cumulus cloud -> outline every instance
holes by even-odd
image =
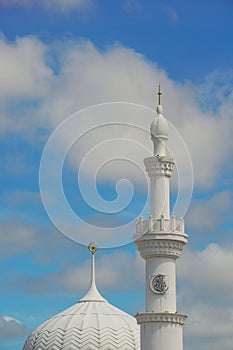
[[[0,46],[3,78],[0,87],[1,95],[4,100],[4,106],[1,110],[2,131],[9,127],[13,130],[24,130],[33,124],[51,130],[70,115],[85,107],[100,103],[124,101],[142,105],[154,109],[156,104],[155,89],[156,82],[161,81],[163,93],[162,100],[165,115],[173,123],[184,139],[188,147],[194,167],[195,182],[197,186],[209,189],[215,185],[221,174],[223,165],[228,165],[227,161],[232,152],[232,143],[227,141],[231,138],[233,104],[229,94],[223,94],[217,112],[207,108],[203,100],[207,101],[209,94],[203,93],[202,102],[198,101],[197,87],[189,83],[178,84],[170,79],[164,70],[138,53],[119,44],[101,51],[88,41],[70,43],[56,52],[59,69],[56,76],[51,72],[52,57],[48,68],[47,58],[50,52],[54,54],[52,45],[48,48],[36,38],[21,38],[11,45],[2,39]],[[87,113],[78,116],[72,130],[63,137],[67,143],[76,130],[90,128],[97,123],[101,124],[106,116],[99,110],[95,115]],[[109,130],[95,130],[95,136],[86,134],[81,143],[81,147],[77,146],[85,155],[91,146],[108,138],[114,132],[113,128]],[[153,113],[143,118],[143,113],[137,113],[136,108],[127,114],[118,113],[118,121],[127,122],[134,120],[135,124],[143,127],[148,130]],[[15,119],[16,111],[12,114],[6,106],[6,99],[11,98],[11,104],[15,97],[20,98],[24,107],[20,114],[20,118]],[[131,130],[131,137],[145,146],[153,149],[148,135],[138,136],[135,130]],[[40,103],[32,111],[30,105],[25,111],[25,98],[40,99]],[[127,139],[129,131],[122,128],[119,136]],[[182,168],[186,167],[180,152],[177,156]],[[108,114],[108,122],[116,121],[116,114]],[[210,89],[210,83],[202,84],[202,91]],[[221,84],[214,74],[211,81],[216,80],[216,85]],[[78,160],[79,152],[75,152],[74,163]],[[111,181],[110,172],[105,179]],[[169,146],[174,141],[171,134]],[[224,140],[219,135],[224,135]],[[89,173],[94,173],[92,168]]]
[[[9,316],[0,316],[0,338],[5,339],[3,340],[10,339],[19,338],[23,337],[28,333],[29,329],[19,321],[16,319]]]
[[[202,350],[212,349],[217,350],[221,348],[225,350],[230,350],[232,346],[232,339],[233,341],[232,332],[233,323],[232,316],[232,308],[224,307],[217,305],[209,305],[204,301],[195,301],[191,302],[188,310],[189,315],[187,325],[184,329],[185,339],[185,345],[191,350],[198,348]]]
[[[223,191],[217,193],[209,198],[205,199],[193,199],[186,219],[189,228],[191,228],[192,232],[201,231],[205,231],[206,236],[213,235],[213,230],[215,231],[221,229],[220,225],[224,223],[227,219],[229,215],[229,208],[231,208],[233,203],[232,195],[230,191]]]
[[[52,93],[40,112],[42,116],[54,126],[67,116],[84,107],[111,101],[125,101],[143,105],[155,109],[156,101],[154,94],[155,82],[160,80],[164,94],[162,101],[164,108],[164,113],[180,132],[188,147],[193,162],[196,185],[206,188],[213,187],[221,173],[221,167],[227,160],[232,151],[232,144],[221,139],[220,135],[225,135],[225,140],[230,139],[230,131],[232,127],[232,103],[227,99],[226,103],[219,109],[217,115],[211,111],[204,111],[197,102],[196,88],[189,83],[177,84],[169,78],[165,72],[141,55],[120,45],[110,48],[105,51],[100,51],[88,41],[67,50],[63,57],[63,66]],[[135,123],[143,126],[148,130],[152,116],[146,116],[143,121],[142,114],[131,111],[124,119],[125,123],[134,118]],[[95,117],[86,113],[85,117],[89,124],[102,121],[100,113],[97,112]],[[89,150],[89,140],[87,136],[82,145],[86,146],[85,151]],[[100,130],[103,140],[109,137],[109,132],[105,134],[104,130]],[[82,125],[82,119],[80,115],[75,127]],[[116,117],[108,114],[109,122],[115,121]],[[99,134],[97,129],[93,140],[99,141]],[[147,148],[151,141],[145,138],[143,143]],[[126,137],[128,133],[123,131],[122,137]],[[170,146],[174,141],[171,134]],[[180,160],[184,169],[187,164],[182,164],[182,160]],[[119,115],[118,121],[124,116]]]
[[[32,130],[36,127],[51,131],[70,115],[83,108],[111,101],[117,102],[121,101],[133,103],[127,107],[116,104],[108,108],[104,106],[80,113],[75,119],[70,128],[60,133],[56,145],[56,160],[63,146],[71,146],[72,140],[80,134],[79,140],[69,149],[68,156],[69,161],[74,170],[78,171],[82,160],[89,160],[85,180],[92,178],[116,184],[122,177],[126,177],[134,183],[145,183],[145,177],[141,176],[140,166],[144,172],[143,157],[151,154],[152,148],[149,132],[141,131],[140,127],[147,131],[154,116],[153,112],[138,107],[133,104],[143,105],[155,110],[156,101],[155,92],[155,81],[162,83],[164,113],[180,132],[188,147],[194,167],[195,183],[197,187],[210,190],[228,169],[233,147],[231,140],[233,104],[231,94],[222,93],[219,99],[219,108],[212,110],[207,108],[208,93],[204,94],[201,103],[197,97],[197,87],[189,83],[178,84],[170,79],[165,71],[136,52],[118,44],[101,51],[88,41],[78,42],[71,42],[61,48],[56,47],[56,54],[53,46],[48,47],[36,38],[21,38],[10,44],[2,39],[0,48],[4,71],[9,71],[9,81],[5,84],[6,73],[0,88],[2,101],[3,133],[4,127],[22,133],[26,139]],[[180,150],[172,132],[170,132],[169,148],[175,152],[176,161],[179,165],[178,176],[183,170],[182,187],[190,184],[190,173],[186,174],[187,160]],[[215,81],[219,86],[221,78],[216,79],[216,73],[209,83],[203,84],[202,91],[211,89]],[[119,157],[129,159],[122,167],[108,161]],[[48,54],[55,54],[58,68],[55,76],[52,70],[52,58]],[[8,166],[8,170],[17,166],[13,159]],[[27,99],[39,102],[34,105],[32,114],[32,105]],[[224,205],[226,197],[215,201]],[[17,108],[11,109],[17,99]],[[131,159],[135,162],[137,171],[132,165]],[[200,212],[197,205],[193,212]],[[124,127],[124,123],[132,124]],[[13,84],[16,78],[18,84]],[[118,144],[113,140],[118,138]]]
[[[27,133],[35,122],[38,126],[39,120],[35,121],[35,109],[41,99],[46,96],[49,90],[53,75],[52,71],[45,62],[46,50],[46,46],[40,41],[34,37],[17,38],[13,43],[8,43],[3,36],[0,39],[0,73],[2,78],[0,84],[0,128],[2,136],[7,131],[14,131]]]
[[[44,192],[57,203],[61,203],[57,198],[57,190],[54,179],[59,178],[54,174],[53,161],[57,160],[64,146],[68,147],[68,154],[64,156],[77,174],[81,163],[84,170],[85,190],[91,200],[90,205],[98,204],[92,184],[107,182],[114,186],[122,178],[128,178],[136,189],[146,189],[147,179],[142,159],[152,153],[152,146],[149,131],[150,122],[154,117],[154,112],[137,106],[139,104],[155,110],[156,101],[155,90],[155,83],[160,81],[162,86],[164,113],[181,134],[188,147],[194,167],[195,185],[208,191],[215,186],[228,170],[233,148],[231,140],[233,104],[230,94],[222,93],[218,109],[208,109],[203,101],[198,100],[197,87],[189,83],[178,84],[170,79],[166,72],[140,54],[119,44],[100,50],[89,41],[73,42],[57,45],[48,47],[36,38],[21,38],[10,44],[2,38],[0,48],[3,64],[10,78],[6,85],[0,82],[1,99],[0,108],[3,126],[1,132],[8,130],[19,132],[26,138],[31,137],[38,128],[38,138],[33,137],[33,143],[41,142],[40,133],[41,127],[48,132],[53,131],[55,127],[69,116],[83,108],[111,101],[116,102],[120,101],[133,103],[129,105],[119,104],[105,105],[84,111],[75,116],[68,129],[60,130],[54,151],[57,156],[49,160],[49,173],[53,176]],[[178,177],[174,177],[174,188],[178,188],[178,179],[182,188],[190,188],[192,173],[187,172],[189,161],[184,155],[181,142],[177,142],[176,134],[170,129],[169,147],[175,155]],[[8,156],[8,162],[4,163],[7,171],[11,173],[27,169],[23,156],[14,162],[14,157]],[[227,207],[224,203],[230,203],[230,198],[222,195],[206,205],[205,210],[211,217],[210,206],[220,209],[223,215]],[[203,221],[203,225],[211,225],[209,221],[196,218],[201,215],[198,202],[190,221],[194,228]],[[215,74],[210,83],[203,84],[202,91],[210,89],[214,82],[219,85],[220,83]],[[52,70],[52,55],[56,55],[56,75]],[[59,219],[63,220],[64,212],[56,204]],[[111,204],[106,200],[105,208],[111,209]],[[203,99],[207,101],[210,93],[203,94]],[[124,163],[120,162],[118,158],[125,158]],[[73,224],[69,219],[68,226]],[[16,78],[18,84],[13,84]],[[179,216],[185,215],[183,211]],[[126,190],[120,192],[126,194]],[[73,140],[77,141],[72,145]],[[224,135],[224,139],[219,135]]]
[[[231,243],[225,247],[212,242],[202,251],[185,251],[183,256],[179,262],[179,272],[181,279],[188,282],[188,288],[202,295],[210,295],[219,299],[219,302],[224,296],[224,300],[228,299],[232,301],[233,293],[233,280],[228,276],[231,276],[231,270],[233,262],[233,251]]]
[[[80,10],[89,9],[91,5],[92,1],[93,0],[46,0],[48,1],[41,0],[43,1],[37,0],[0,0],[0,6],[12,6],[14,5],[22,7],[29,6],[35,6],[35,5],[43,8],[47,10],[51,10],[55,11],[60,10],[64,11],[78,9],[76,10]]]
[[[7,42],[2,35],[0,42],[0,50],[1,54],[0,63],[0,73],[2,77],[0,87],[0,93],[1,99],[22,98],[26,99],[42,97],[48,92],[48,84],[52,76],[52,71],[45,63],[46,47],[42,42],[34,37],[29,37],[17,38],[15,42],[11,43]]]
[[[185,250],[178,262],[179,289],[178,293],[179,309],[188,314],[188,321],[185,330],[185,342],[190,349],[198,348],[202,350],[206,350],[213,347],[217,350],[220,346],[225,349],[230,350],[233,339],[232,335],[233,319],[232,315],[233,311],[232,305],[233,285],[231,268],[233,263],[233,251],[232,243],[226,246],[212,243],[201,251]]]

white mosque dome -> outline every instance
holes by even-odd
[[[161,105],[158,105],[157,108],[157,115],[156,119],[152,121],[150,128],[150,131],[151,135],[157,138],[161,138],[166,139],[168,138],[168,129],[169,129],[167,120],[166,119],[163,115],[163,109]]]
[[[126,350],[140,350],[140,329],[135,318],[110,304],[101,296],[96,287],[95,282],[94,257],[95,247],[92,252],[92,280],[90,289],[87,293],[78,303],[58,314],[46,321],[30,334],[24,346],[23,350],[76,350],[80,349],[85,350],[95,350],[99,349],[108,350],[113,350],[117,349]]]

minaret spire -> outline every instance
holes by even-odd
[[[158,105],[161,105],[161,97],[162,93],[160,89],[160,83],[158,86]]]
[[[163,114],[163,108],[161,104],[161,97],[162,93],[160,87],[160,85],[158,85],[158,105],[156,110],[157,112],[156,118],[152,121],[150,128],[151,138],[153,142],[154,148],[154,155],[157,156],[165,156],[166,154],[166,143],[168,139],[168,123],[166,119]]]

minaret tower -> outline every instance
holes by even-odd
[[[163,109],[160,103],[161,95],[160,87],[159,85],[158,96],[157,117],[152,121],[150,129],[152,139],[154,147],[154,156],[144,159],[144,163],[150,179],[150,195],[151,203],[149,220],[143,220],[142,216],[137,222],[137,226],[135,238],[135,242],[142,257],[146,262],[146,312],[137,315],[136,318],[141,327],[141,350],[183,350],[183,326],[187,316],[176,312],[176,259],[180,256],[183,247],[187,242],[188,237],[184,232],[184,223],[183,219],[178,220],[174,217],[170,219],[170,193],[169,182],[174,166],[174,162],[166,148],[166,142],[168,138],[168,123],[163,114]]]

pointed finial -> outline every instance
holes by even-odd
[[[94,255],[97,248],[97,244],[95,242],[91,242],[88,246],[88,250],[90,251],[92,255],[91,264],[91,281],[90,288],[86,294],[79,302],[96,301],[106,302],[106,300],[101,296],[96,287],[95,280],[95,257]]]
[[[162,93],[160,89],[160,83],[158,86],[158,105],[162,104],[161,103],[161,97]]]
[[[92,255],[94,255],[97,248],[97,244],[95,242],[91,242],[88,246],[88,250],[90,251]]]
[[[97,246],[98,245],[94,242],[90,242],[88,246],[88,250],[91,252],[92,256],[91,273],[91,285],[95,287],[93,288],[96,288],[95,283],[95,267],[94,256]]]

